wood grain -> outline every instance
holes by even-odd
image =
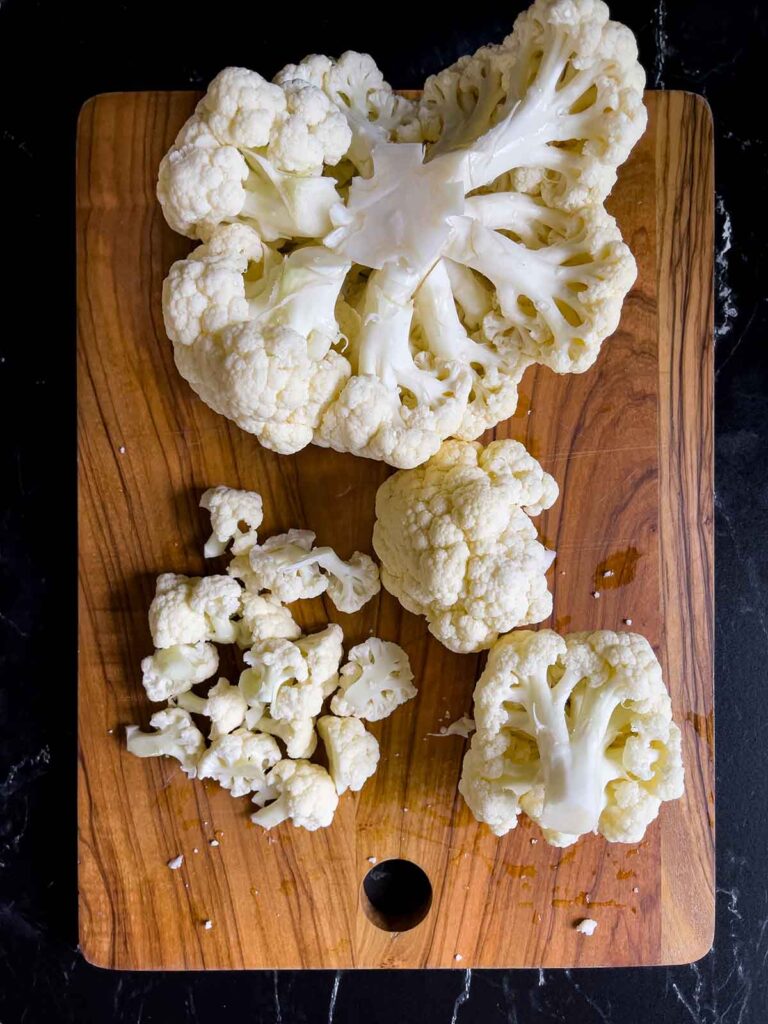
[[[649,93],[650,129],[623,170],[610,204],[638,260],[639,279],[626,303],[620,327],[588,374],[562,377],[534,368],[524,377],[519,413],[495,433],[521,439],[560,483],[562,498],[540,521],[541,534],[559,551],[550,579],[556,602],[551,624],[562,631],[620,626],[625,618],[651,639],[661,657],[683,733],[688,785],[685,799],[665,807],[641,844],[626,847],[588,838],[566,852],[547,847],[527,820],[501,841],[474,822],[456,791],[465,742],[428,735],[468,711],[480,658],[450,654],[428,635],[424,625],[385,594],[354,616],[344,616],[320,598],[297,607],[306,628],[338,620],[350,645],[374,632],[406,647],[419,680],[420,697],[374,728],[382,744],[381,770],[359,795],[344,796],[332,828],[312,835],[284,825],[269,835],[249,825],[247,801],[235,801],[213,785],[189,782],[169,762],[136,760],[124,753],[123,725],[149,719],[137,663],[151,648],[145,617],[158,571],[201,572],[206,523],[197,505],[201,490],[217,482],[260,490],[266,506],[265,532],[303,525],[344,554],[369,549],[375,491],[388,470],[382,465],[312,447],[292,457],[278,457],[203,405],[177,374],[162,326],[159,287],[170,263],[189,247],[165,226],[153,195],[158,162],[197,99],[191,92],[99,96],[84,107],[79,126],[77,187],[80,572],[79,817],[81,947],[89,960],[102,966],[137,969],[411,967],[461,967],[634,965],[691,961],[711,945],[713,921],[712,525],[712,138],[708,107],[694,96]],[[371,858],[411,858],[428,873],[434,892],[432,908],[421,925],[396,935],[376,928],[361,910],[360,887]],[[574,933],[573,924],[588,913],[600,922],[591,940]],[[183,868],[171,872],[166,862],[183,852]]]

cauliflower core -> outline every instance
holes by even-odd
[[[496,643],[474,692],[476,732],[465,758],[459,789],[475,817],[501,836],[514,827],[521,810],[539,824],[551,845],[568,846],[585,833],[596,832],[613,842],[639,843],[663,802],[681,797],[684,786],[680,731],[672,720],[671,703],[658,662],[647,640],[637,634],[602,631],[560,636],[550,630],[513,632]]]
[[[484,447],[475,442],[449,441],[424,466],[395,473],[382,484],[377,493],[373,544],[381,563],[382,583],[408,611],[427,616],[430,631],[450,650],[461,653],[489,648],[500,634],[520,625],[538,622],[550,615],[552,603],[545,575],[555,555],[540,543],[530,517],[551,506],[558,496],[557,484],[517,441],[501,440]]]
[[[421,464],[451,435],[471,439],[514,413],[521,374],[535,362],[561,373],[587,370],[618,323],[622,302],[636,275],[635,261],[602,204],[645,124],[644,77],[631,31],[610,20],[601,0],[536,0],[501,44],[485,47],[428,79],[418,105],[394,94],[369,56],[348,51],[336,61],[316,54],[283,69],[272,83],[244,68],[227,68],[216,77],[160,165],[158,197],[170,226],[205,243],[172,267],[163,289],[164,316],[179,370],[203,400],[280,453],[294,452],[311,442],[409,468]]]

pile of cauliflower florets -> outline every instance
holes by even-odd
[[[200,505],[211,513],[212,534],[205,546],[205,557],[221,556],[232,545],[227,574],[194,578],[170,573],[159,576],[148,619],[156,651],[142,661],[143,683],[149,700],[166,705],[150,718],[151,733],[127,727],[127,750],[140,757],[169,756],[177,759],[188,776],[214,780],[236,797],[249,795],[259,809],[251,819],[266,830],[289,818],[295,826],[311,830],[330,825],[341,794],[359,790],[378,767],[379,747],[376,738],[365,729],[364,721],[380,721],[416,694],[408,658],[399,645],[373,637],[351,649],[343,666],[342,628],[334,623],[317,633],[304,636],[286,604],[326,592],[339,611],[356,612],[380,590],[378,569],[370,557],[357,551],[347,563],[328,547],[315,547],[313,533],[296,529],[260,542],[257,531],[262,521],[262,499],[257,493],[217,486],[205,492]],[[243,651],[244,666],[235,685],[222,677],[202,695],[192,689],[215,676],[219,666],[218,644],[234,644]],[[318,746],[319,733],[329,768],[309,761]],[[197,725],[207,719],[207,738]]]
[[[636,276],[635,261],[602,204],[647,120],[642,95],[645,79],[633,34],[611,20],[602,0],[538,0],[516,20],[512,34],[429,78],[418,103],[394,94],[370,56],[349,51],[336,60],[315,54],[280,71],[271,82],[244,68],[226,68],[215,78],[159,167],[158,196],[170,227],[204,243],[171,268],[162,293],[165,322],[180,372],[205,402],[279,453],[293,453],[311,442],[408,468],[422,464],[450,436],[472,439],[515,413],[518,382],[530,364],[543,364],[558,373],[581,372],[590,367],[619,320],[623,300]]]
[[[500,836],[514,827],[521,811],[540,825],[548,842],[562,847],[591,831],[618,842],[637,842],[664,802],[683,794],[681,742],[658,661],[644,637],[624,632],[558,634],[517,629],[544,621],[553,609],[546,577],[555,555],[541,544],[531,519],[555,503],[559,490],[553,478],[516,441],[495,441],[484,448],[472,440],[515,413],[521,374],[534,363],[563,374],[588,370],[617,323],[636,265],[603,203],[647,120],[642,98],[645,78],[631,31],[610,20],[603,0],[536,0],[501,45],[484,47],[428,79],[418,103],[396,95],[368,55],[310,56],[267,81],[254,71],[228,67],[216,77],[160,165],[158,196],[170,227],[203,243],[172,266],[163,288],[163,316],[180,372],[205,402],[282,455],[312,443],[399,466],[378,490],[373,545],[381,561],[381,583],[448,648],[458,654],[491,650],[475,692],[475,728],[459,788],[474,815]],[[374,637],[343,654],[339,625],[303,637],[286,604],[325,593],[340,611],[355,612],[379,590],[379,569],[366,554],[345,561],[300,528],[259,542],[260,495],[217,486],[202,496],[213,525],[205,556],[232,553],[226,576],[159,576],[149,618],[156,652],[141,663],[146,693],[166,706],[151,718],[152,734],[128,727],[128,748],[140,756],[172,755],[190,776],[215,779],[235,796],[249,795],[260,808],[251,819],[267,829],[287,819],[308,830],[330,825],[340,794],[360,789],[377,768],[379,746],[362,722],[380,720],[417,693],[407,657],[398,645]],[[217,643],[242,648],[244,666],[235,685],[222,677],[202,695],[193,689],[218,673]],[[329,766],[311,762],[320,734]]]

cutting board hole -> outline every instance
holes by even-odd
[[[432,886],[426,873],[415,863],[402,859],[391,859],[377,865],[368,872],[363,881],[361,900],[363,909],[367,917],[377,927],[388,932],[402,932],[416,927],[428,914],[432,901]]]

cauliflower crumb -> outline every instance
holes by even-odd
[[[596,599],[599,599],[601,595],[600,591],[593,591],[591,596]]]
[[[217,847],[221,846],[218,840],[214,838],[214,839],[210,840],[209,845],[212,847]]]
[[[632,892],[635,894],[639,893],[639,887],[635,886],[632,888]]]
[[[463,956],[459,953],[458,953],[454,955],[454,959],[457,963],[463,960]]]
[[[534,837],[533,836],[530,840],[530,844],[532,845],[536,845],[538,843],[538,839]]]
[[[631,618],[627,618],[623,620],[623,623],[628,626],[632,626],[633,621]]]
[[[575,930],[581,934],[588,936],[593,935],[597,927],[598,923],[594,919],[588,918],[584,918],[575,926]]]
[[[213,927],[213,923],[211,919],[206,919],[204,923],[204,929],[207,930],[211,930]]]
[[[373,856],[371,856],[366,859],[368,863],[373,865],[377,863],[377,857]]]
[[[182,865],[185,857],[181,854],[180,854],[167,862],[167,866],[172,870],[178,870]]]
[[[604,571],[602,574],[603,578],[610,578],[614,576],[615,575],[614,571],[609,569],[609,570]]]
[[[126,447],[125,445],[121,445],[118,450],[121,455],[126,453]]]

